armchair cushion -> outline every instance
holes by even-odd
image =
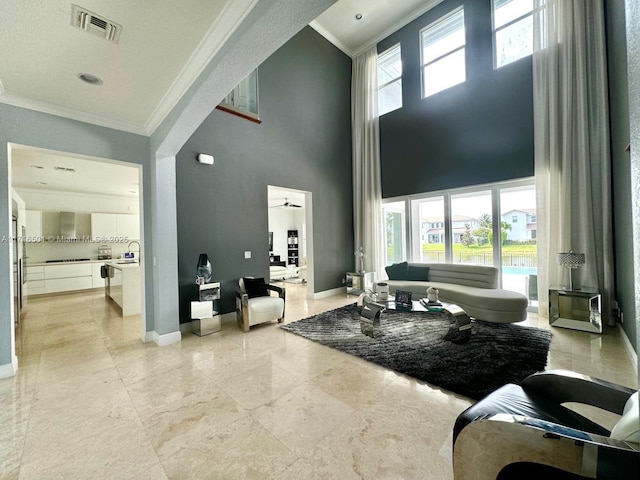
[[[639,393],[635,392],[629,399],[625,405],[622,416],[613,429],[610,436],[615,439],[629,442],[640,443],[640,408]]]
[[[269,296],[269,292],[266,284],[263,277],[257,278],[243,277],[244,288],[249,298],[253,298],[265,296]]]
[[[523,390],[520,386],[513,384],[507,384],[492,393],[460,414],[455,423],[453,436],[454,442],[458,435],[465,426],[479,418],[500,413],[534,418],[580,430],[605,436],[609,436],[609,431],[603,427],[583,416],[555,402],[535,393]]]

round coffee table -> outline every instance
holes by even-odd
[[[390,310],[405,311],[417,311],[433,313],[444,313],[452,322],[448,331],[444,338],[455,343],[462,343],[468,341],[471,336],[471,320],[463,308],[455,304],[443,302],[431,303],[427,302],[426,298],[418,300],[412,300],[411,308],[396,304],[394,295],[389,295],[388,300],[382,301],[373,296],[372,300]]]

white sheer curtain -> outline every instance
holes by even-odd
[[[536,48],[533,57],[535,166],[538,201],[537,218],[538,225],[539,287],[540,313],[548,316],[548,287],[568,284],[568,271],[557,264],[557,253],[571,251],[586,254],[586,264],[577,270],[578,285],[597,288],[602,294],[603,321],[609,318],[614,291],[611,185],[604,15],[602,0],[535,0],[534,41]]]
[[[375,45],[353,60],[352,67],[352,139],[354,210],[354,242],[356,248],[362,247],[365,254],[363,268],[367,271],[375,273],[378,279],[382,268],[381,187],[379,144],[379,129],[377,83],[377,51]]]

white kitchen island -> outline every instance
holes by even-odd
[[[128,262],[115,260],[104,262],[108,270],[108,275],[106,283],[106,295],[112,299],[122,310],[122,316],[136,315],[141,313],[141,279],[140,264],[137,262]]]

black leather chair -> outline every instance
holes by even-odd
[[[495,391],[460,414],[454,426],[453,439],[453,463],[455,480],[522,479],[594,479],[607,480],[640,479],[640,432],[638,391],[568,371],[546,371],[529,376],[520,385],[508,384]],[[566,402],[575,402],[595,406],[622,416],[611,432],[602,426],[562,405]]]

